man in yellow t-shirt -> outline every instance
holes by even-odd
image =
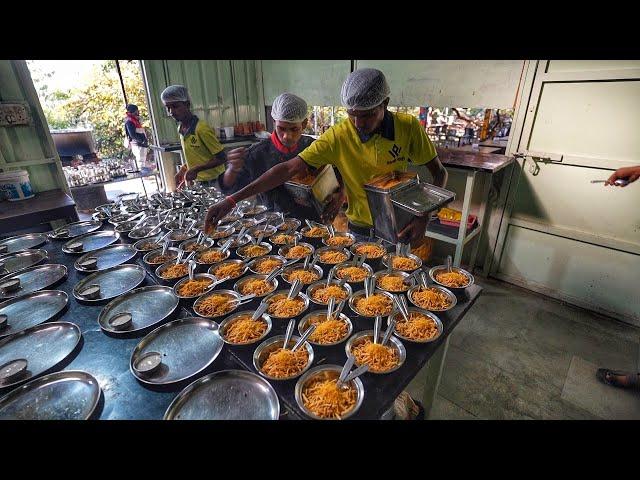
[[[359,69],[349,74],[342,87],[341,96],[342,104],[347,108],[348,120],[333,126],[297,156],[272,168],[251,184],[209,209],[206,221],[208,225],[214,225],[238,202],[253,195],[272,189],[306,170],[307,165],[314,167],[330,164],[337,168],[342,178],[343,188],[332,196],[323,214],[323,219],[328,222],[335,217],[346,198],[348,202],[347,214],[350,231],[361,236],[370,235],[373,222],[363,184],[371,180],[374,176],[392,171],[405,171],[410,163],[414,165],[425,165],[433,177],[433,184],[443,187],[446,183],[447,173],[437,156],[436,150],[417,119],[407,114],[393,113],[388,110],[390,90],[383,73],[375,69]],[[403,242],[415,241],[424,237],[427,219],[415,218],[399,235]]]
[[[212,127],[192,113],[190,109],[191,104],[187,88],[181,85],[173,85],[166,88],[161,94],[161,99],[168,112],[178,123],[178,131],[185,157],[186,165],[183,165],[175,177],[176,185],[179,190],[187,182],[198,181],[206,185],[212,185],[221,173],[225,171],[225,162],[232,164],[237,160],[234,151],[227,156]]]

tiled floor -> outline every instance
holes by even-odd
[[[430,418],[435,419],[640,419],[640,392],[626,391],[604,385],[595,378],[596,369],[601,367],[640,371],[640,329],[559,302],[498,281],[480,281],[485,291],[451,336],[440,385]],[[408,389],[414,398],[422,398],[421,383],[416,380]]]

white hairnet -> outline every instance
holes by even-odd
[[[189,102],[190,100],[187,88],[182,85],[171,85],[164,89],[161,94],[161,99],[164,103],[181,101],[182,102]]]
[[[279,121],[284,121],[294,123],[298,123],[304,121],[307,117],[307,104],[304,99],[290,93],[284,93],[275,98],[272,105],[271,115],[274,120]]]
[[[342,105],[348,109],[357,110],[367,110],[375,107],[381,104],[390,94],[390,89],[384,75],[381,71],[376,69],[365,68],[353,71],[346,79],[342,85],[341,94],[341,99]]]

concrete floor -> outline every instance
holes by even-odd
[[[438,393],[429,419],[640,419],[640,392],[629,391],[604,385],[594,377],[598,367],[640,371],[640,329],[539,295],[503,282],[475,278],[486,289],[451,336]],[[422,398],[422,386],[418,378],[407,389],[414,398]]]

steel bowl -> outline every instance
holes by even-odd
[[[387,253],[385,247],[381,245],[376,242],[358,242],[353,244],[350,248],[351,253],[355,256],[357,253],[356,251],[359,246],[364,245],[370,245],[380,247],[383,251],[384,249],[384,253],[378,257],[373,257],[367,256],[366,260],[369,264],[371,260],[380,260],[380,262],[386,253]]]
[[[145,254],[142,259],[145,264],[152,266],[160,265],[171,260],[165,260],[165,262],[158,263],[154,263],[153,260],[156,257],[160,256],[162,253],[162,248],[152,250]],[[175,253],[173,260],[177,258],[178,253],[178,249],[174,247],[167,248],[167,252],[171,252]]]
[[[275,259],[281,261],[280,266],[287,262],[284,257],[277,255],[264,255],[266,256],[257,257],[253,260],[248,263],[248,267],[251,272],[255,274],[264,274],[254,269],[259,266],[259,264],[265,260],[270,259]],[[272,272],[268,272],[267,275]]]
[[[215,289],[204,294],[197,298],[193,305],[193,311],[197,316],[209,319],[214,319],[222,317],[229,315],[235,311],[240,305],[236,305],[232,310],[218,315],[208,316],[200,313],[198,309],[201,303],[207,298],[213,295],[226,295],[234,298],[235,300],[241,296],[236,291],[226,289],[216,290]]]
[[[279,316],[269,312],[267,307],[267,313],[273,318],[282,319],[287,320],[292,318],[296,318],[302,315],[307,311],[309,307],[310,301],[309,297],[303,293],[299,293],[296,298],[302,299],[304,303],[304,307],[302,311],[293,316]],[[282,295],[287,296],[289,292],[288,288],[272,292],[266,296],[265,296],[264,300],[266,303],[270,303],[270,300],[277,296]]]
[[[234,227],[222,227],[220,226],[215,229],[213,233],[209,235],[209,237],[215,240],[222,239],[226,239],[238,230]]]
[[[407,309],[409,313],[413,312],[421,314],[426,316],[430,318],[435,322],[438,332],[435,336],[429,339],[421,340],[411,339],[407,337],[402,335],[395,329],[393,334],[400,338],[409,342],[418,343],[428,343],[432,342],[436,340],[442,335],[443,331],[443,325],[441,321],[434,313],[424,310],[417,308],[411,307]],[[403,321],[403,317],[400,312],[396,312],[387,318],[387,327],[392,318],[396,318],[396,322]]]
[[[240,288],[247,282],[254,279],[265,279],[268,275],[262,275],[256,274],[254,275],[249,275],[239,280],[234,284],[233,289],[235,291],[240,295],[246,295],[241,292]],[[273,286],[272,290],[262,295],[256,295],[256,299],[257,298],[265,297],[277,290],[278,285],[278,281],[276,277],[270,282]]]
[[[275,239],[278,235],[282,235],[285,233],[281,231],[279,231],[269,237],[268,236],[268,241],[274,245],[282,246],[283,245],[292,245],[293,243],[293,239],[287,242],[277,241]],[[300,242],[301,238],[301,234],[298,232],[292,232],[290,235],[297,238],[298,242]]]
[[[241,208],[240,212],[242,213],[244,217],[254,217],[267,211],[269,209],[264,205],[256,205],[254,206],[247,206],[243,208]]]
[[[218,248],[208,248],[205,250],[201,251],[197,253],[196,254],[193,258],[198,265],[215,265],[221,262],[226,260],[230,258],[231,253],[230,249],[227,250],[223,259],[219,261],[211,263],[204,262],[201,258],[204,253],[209,251],[212,250],[219,251],[222,249]]]
[[[339,344],[343,342],[350,337],[353,332],[353,324],[349,318],[345,314],[341,313],[338,317],[347,324],[347,328],[348,330],[346,335],[338,341],[330,343],[318,343],[313,341],[309,339],[309,343],[319,346],[334,346]],[[326,319],[327,311],[315,311],[310,313],[309,313],[302,318],[298,324],[298,331],[302,336],[311,323],[311,319],[318,317],[322,317]]]
[[[246,310],[244,311],[236,312],[228,316],[220,325],[219,331],[223,341],[229,345],[236,346],[250,345],[258,342],[262,340],[271,332],[272,326],[272,321],[269,315],[265,313],[260,317],[267,325],[266,331],[259,337],[251,341],[240,343],[233,343],[228,340],[225,335],[226,329],[228,327],[235,322],[241,316],[254,314],[255,310]]]
[[[388,291],[393,294],[402,294],[408,291],[412,287],[416,284],[415,279],[410,273],[405,272],[397,270],[393,270],[390,272],[386,270],[377,271],[373,276],[375,280],[375,284],[376,288],[381,290]],[[378,285],[378,279],[384,276],[399,277],[405,280],[410,278],[410,284],[405,290],[399,291],[392,291],[384,289]]]
[[[292,260],[294,258],[288,258],[286,255],[293,246],[294,245],[287,245],[279,248],[278,253],[280,255],[284,257],[288,260]],[[299,242],[297,246],[303,246],[307,247],[311,250],[309,255],[313,256],[315,251],[315,247],[312,245],[308,243],[303,242]],[[298,260],[299,260],[303,259],[306,255],[298,258]]]
[[[249,228],[246,233],[255,238],[259,237],[262,232],[263,238],[267,238],[276,233],[277,229],[275,226],[269,225],[265,227],[263,224],[262,224]]]
[[[294,231],[301,227],[302,222],[298,219],[289,217],[290,218],[285,218],[283,223],[277,227],[279,231],[293,230]]]
[[[345,267],[353,266],[353,262],[344,262],[334,266],[331,270],[334,273],[332,274],[333,278],[339,279],[337,276],[337,271]],[[374,272],[372,267],[366,263],[363,263],[362,267],[366,269],[369,273],[368,278],[374,275]],[[346,280],[346,282],[352,285],[359,285],[363,284],[364,280],[356,281]]]
[[[216,264],[211,265],[206,272],[217,277],[215,273],[216,269],[221,266],[225,264],[235,263],[238,264],[243,264],[245,268],[241,274],[236,277],[229,277],[228,281],[234,280],[241,277],[246,272],[248,268],[246,264],[242,260],[238,259],[228,259],[230,260],[225,260]]]
[[[262,342],[256,349],[253,356],[253,363],[254,367],[259,374],[267,379],[280,381],[281,380],[290,380],[299,377],[309,369],[314,359],[314,352],[310,342],[305,342],[300,348],[306,348],[308,355],[308,362],[304,369],[294,375],[280,378],[271,376],[262,372],[261,368],[270,353],[283,346],[285,337],[284,335],[279,335],[270,338]],[[287,347],[292,348],[301,337],[296,336],[292,336]]]
[[[181,286],[188,282],[190,280],[188,276],[178,281],[173,287],[173,291],[176,296],[181,299],[189,300],[194,299],[200,296],[204,295],[212,290],[216,286],[214,285],[209,287],[203,292],[197,295],[185,296],[178,293]],[[214,276],[209,274],[203,273],[197,273],[193,275],[195,280],[202,279],[208,279],[214,282],[218,279]]]
[[[366,373],[381,374],[386,374],[391,373],[399,369],[404,363],[406,359],[406,349],[400,340],[392,334],[389,339],[387,346],[395,348],[398,353],[398,364],[393,368],[384,372],[375,372],[369,369]],[[353,356],[351,352],[352,347],[357,345],[367,337],[373,340],[373,330],[366,330],[355,333],[348,341],[345,346],[345,351],[348,357],[352,357]],[[384,332],[381,332],[379,339],[381,342]]]
[[[253,227],[256,226],[257,222],[254,217],[244,217],[239,221],[241,229],[242,228],[246,228],[248,229]]]
[[[315,247],[320,247],[323,243],[323,239],[329,235],[329,231],[325,226],[324,230],[325,234],[317,237],[311,236],[306,235],[310,231],[310,227],[306,226],[302,228],[301,227],[300,232],[302,236],[305,241],[311,244]]]
[[[411,273],[418,269],[422,267],[422,260],[417,256],[412,254],[402,255],[397,255],[394,253],[387,253],[382,259],[382,263],[388,270],[389,264],[394,257],[407,258],[413,260],[418,264],[415,268],[408,270],[397,269],[393,268],[393,270],[403,271]]]
[[[135,240],[143,239],[151,237],[156,236],[162,231],[161,227],[157,229],[157,225],[146,225],[148,226],[143,226],[129,232],[128,234],[128,238]]]
[[[233,240],[230,246],[230,248],[237,248],[243,246],[247,244],[251,241],[251,237],[246,234],[238,241],[237,237],[233,237]],[[228,238],[226,239],[218,239],[216,243],[219,247],[220,246],[224,245],[227,240],[228,242]]]
[[[112,212],[112,216],[108,219],[108,223],[112,225],[116,226],[121,223],[126,222],[130,219],[129,218],[133,217],[135,215],[128,213],[124,213],[116,214],[113,210]]]
[[[114,229],[117,232],[122,234],[130,232],[137,223],[137,219],[136,221],[127,221],[120,223],[117,224]]]
[[[266,242],[261,242],[259,245],[267,248],[267,252],[261,255],[254,257],[250,257],[246,255],[245,256],[246,250],[254,244],[248,245],[244,245],[236,249],[236,254],[240,259],[246,260],[252,258],[259,258],[263,257],[267,255],[272,251],[273,247],[272,245]]]
[[[317,305],[326,306],[328,305],[328,302],[324,303],[314,299],[312,295],[318,288],[325,287],[328,283],[324,280],[320,280],[311,284],[310,284],[306,291],[306,295],[309,297],[310,301]],[[352,287],[348,283],[344,283],[341,287],[347,291],[347,302],[353,293]],[[339,286],[337,280],[332,280],[329,285],[334,285]],[[343,300],[336,300],[336,304]]]
[[[188,264],[187,267],[187,272],[182,276],[170,279],[165,278],[160,275],[169,267],[176,264],[175,260],[171,260],[162,264],[155,269],[155,274],[161,284],[169,286],[173,285],[179,280],[187,276],[188,276]]]
[[[178,248],[190,253],[192,250],[189,249],[191,246],[197,243],[197,239],[190,239],[184,241],[180,243]],[[202,250],[204,250],[214,246],[215,245],[215,241],[213,240],[205,239],[200,245],[204,247]]]
[[[320,248],[315,251],[315,255],[318,259],[318,263],[325,265],[329,265],[331,266],[347,262],[351,259],[351,255],[350,251],[345,248],[335,247],[330,247],[327,246]],[[328,252],[332,252],[330,251],[335,251],[340,252],[346,255],[345,259],[339,262],[335,263],[330,263],[322,261],[320,257],[323,253]]]
[[[334,238],[332,237],[323,237],[322,242],[325,246],[332,247],[345,248],[349,248],[354,244],[356,243],[356,239],[354,235],[350,233],[346,232],[336,232],[335,238],[336,237],[342,237],[349,238],[351,242],[350,243],[349,245],[344,246],[336,245],[332,245],[329,243],[331,238]]]
[[[185,229],[177,229],[171,230],[171,232],[167,238],[169,240],[172,242],[182,242],[185,240],[190,239],[198,235],[198,231],[193,227],[189,233],[185,233]],[[187,235],[183,238],[182,237],[183,235]]]
[[[424,287],[419,284],[413,287],[407,292],[407,296],[409,300],[413,305],[422,310],[437,312],[444,312],[450,310],[457,305],[457,298],[454,293],[446,288],[436,285],[432,285],[427,288],[439,291],[445,294],[449,300],[450,304],[447,308],[443,309],[438,309],[426,308],[420,305],[414,301],[413,297],[413,293],[418,290]]]
[[[290,281],[287,278],[290,273],[296,270],[302,270],[302,266],[299,262],[289,266],[284,269],[281,275],[280,275],[285,282],[289,284],[294,283]],[[318,280],[322,279],[324,275],[323,268],[318,265],[314,265],[313,270],[319,274]],[[308,271],[310,268],[305,269]],[[313,283],[315,282],[310,282]]]
[[[473,285],[475,281],[473,275],[467,271],[461,268],[457,267],[451,267],[452,271],[460,273],[466,276],[469,280],[469,284],[462,287],[451,287],[444,284],[436,280],[436,274],[442,271],[446,271],[446,265],[439,265],[432,267],[429,271],[429,277],[433,282],[454,292],[463,292],[467,288]]]
[[[256,215],[255,220],[260,221],[264,218],[266,218],[269,224],[274,225],[277,229],[283,222],[283,218],[281,214],[277,212],[268,212],[268,211],[261,214]]]
[[[352,295],[348,302],[348,306],[355,315],[366,318],[374,318],[377,316],[372,314],[372,316],[361,313],[355,308],[355,304],[356,300],[360,298],[365,296],[365,290],[359,290]],[[388,292],[380,290],[374,289],[374,293],[383,295],[389,298],[392,302],[392,309],[390,314],[394,313],[396,308],[393,302],[393,295]]]
[[[304,404],[302,397],[302,393],[308,383],[314,380],[318,377],[325,378],[338,378],[343,367],[336,365],[319,365],[309,370],[300,377],[295,386],[295,397],[298,407],[309,417],[316,420],[334,420],[336,419],[325,418],[318,416],[309,410]],[[356,402],[353,408],[346,413],[340,420],[348,419],[356,413],[362,405],[364,398],[364,387],[361,379],[357,377],[350,381],[349,385],[355,388],[357,393]]]
[[[229,214],[224,217],[220,220],[220,225],[228,224],[232,223],[243,218],[243,214],[241,213],[237,213],[233,214]]]

